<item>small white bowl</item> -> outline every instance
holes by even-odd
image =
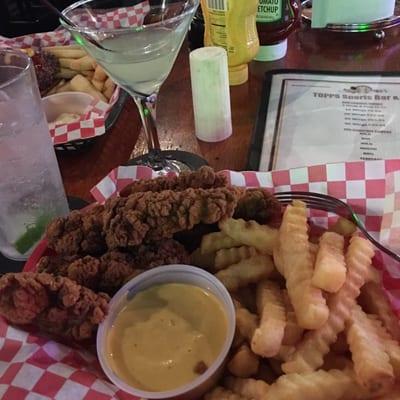
[[[59,116],[64,113],[75,114],[83,115],[88,106],[93,102],[94,98],[88,94],[81,92],[64,92],[62,93],[54,94],[43,98],[42,101],[44,110],[48,123],[54,122],[57,118]]]
[[[120,289],[114,296],[109,305],[109,312],[105,320],[100,324],[97,335],[97,352],[99,360],[104,372],[113,383],[122,390],[139,398],[148,399],[175,399],[186,400],[199,398],[216,384],[222,373],[225,362],[233,340],[235,329],[235,311],[231,296],[221,282],[214,276],[200,268],[184,265],[171,265],[158,267],[145,272],[134,278]],[[184,283],[200,287],[214,294],[220,301],[226,313],[228,323],[226,339],[219,355],[206,372],[191,382],[176,389],[162,392],[151,392],[140,390],[131,386],[117,376],[110,366],[106,355],[107,343],[107,337],[116,317],[123,307],[138,293],[150,287],[168,283]]]

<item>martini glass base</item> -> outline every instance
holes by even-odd
[[[207,161],[195,154],[178,150],[169,150],[161,151],[149,153],[135,158],[128,161],[127,165],[144,165],[150,167],[161,175],[167,174],[171,172],[179,173],[185,171],[193,171],[198,169],[202,166],[208,165]]]

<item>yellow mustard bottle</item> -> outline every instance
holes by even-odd
[[[239,85],[245,83],[248,79],[248,63],[257,55],[259,48],[259,42],[256,24],[256,18],[259,0],[201,0],[201,5],[205,22],[205,46],[217,46],[224,47],[227,51],[228,55],[229,75],[230,85]]]

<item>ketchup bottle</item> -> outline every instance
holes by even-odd
[[[300,18],[300,0],[259,0],[257,19],[257,27],[260,43],[260,48],[255,60],[260,61],[272,61],[285,57],[287,50],[287,39],[290,33],[296,28]]]

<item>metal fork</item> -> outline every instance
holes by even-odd
[[[376,240],[366,229],[363,223],[358,216],[350,206],[344,202],[331,196],[312,192],[300,192],[283,192],[275,193],[275,196],[278,201],[284,205],[290,204],[294,200],[302,200],[309,208],[314,209],[322,210],[334,213],[354,223],[364,235],[369,240],[379,249],[400,263],[400,255],[395,253]]]

